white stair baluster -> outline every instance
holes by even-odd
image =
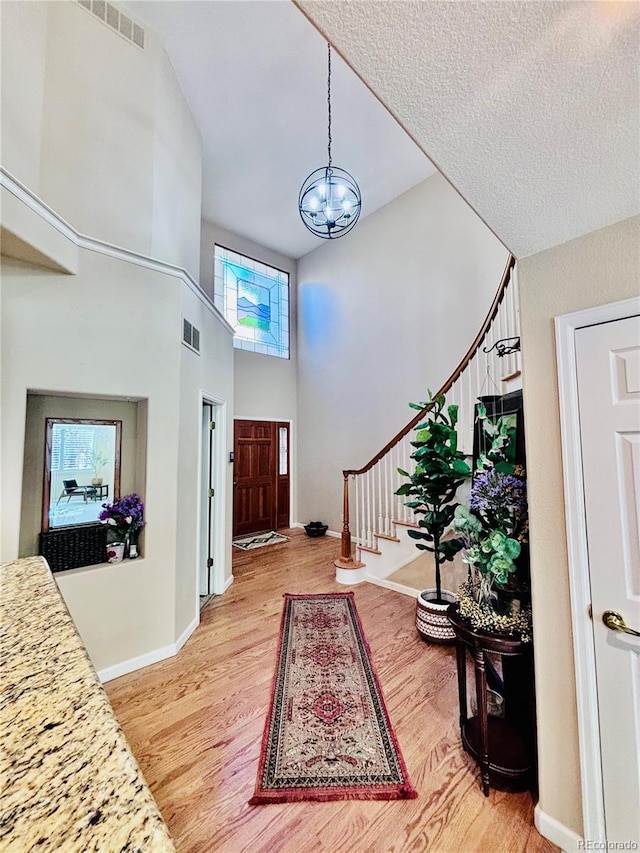
[[[382,465],[380,459],[376,464],[375,468],[377,472],[376,483],[376,500],[377,522],[376,533],[384,533],[384,523],[382,505],[382,498],[383,494],[382,485]]]
[[[360,476],[355,474],[354,478],[355,506],[355,539],[358,546],[361,542],[361,513],[360,490]]]
[[[367,490],[367,520],[366,543],[367,547],[372,547],[372,515],[371,486],[371,472],[370,470],[366,472]]]
[[[383,531],[386,535],[390,535],[391,532],[390,527],[389,508],[390,494],[390,476],[391,452],[386,454],[384,461],[384,495],[385,499],[384,506],[384,526]]]
[[[397,471],[398,467],[407,470],[403,467],[402,450],[404,439],[401,439],[394,449],[395,453],[395,464],[396,474],[395,472],[397,486],[394,492],[406,481]],[[403,500],[402,496],[395,496],[394,514],[394,518],[399,521],[403,521],[404,511]]]
[[[410,459],[410,454],[412,449],[409,443],[410,432],[403,440],[403,469],[410,473],[412,472],[413,460]],[[406,497],[403,497],[403,520],[407,523],[410,519],[410,509],[405,505]]]

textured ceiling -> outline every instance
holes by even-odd
[[[640,213],[640,105],[639,64],[640,4],[636,2],[520,2],[459,2],[350,0],[302,0],[297,4],[331,42],[501,240],[520,258]]]
[[[308,232],[297,213],[298,192],[308,174],[327,163],[327,43],[296,6],[286,0],[188,0],[132,0],[121,5],[158,36],[168,54],[203,139],[203,217],[294,259],[326,242]],[[362,189],[362,218],[434,173],[433,165],[350,68],[335,53],[332,63],[332,110],[333,162],[352,173]]]

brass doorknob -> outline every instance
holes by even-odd
[[[621,614],[614,611],[608,610],[603,613],[602,619],[605,625],[612,630],[626,633],[631,635],[640,637],[640,632],[633,629],[627,626]]]

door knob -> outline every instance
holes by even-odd
[[[621,614],[614,611],[608,610],[603,613],[602,620],[607,627],[612,630],[626,633],[635,636],[640,637],[640,632],[633,629],[627,626]]]

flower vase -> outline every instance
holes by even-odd
[[[137,531],[130,531],[126,537],[126,556],[130,559],[134,559],[139,556],[138,552],[137,543]]]
[[[107,544],[107,562],[112,563],[121,562],[123,558],[125,546],[125,542],[114,542]]]

